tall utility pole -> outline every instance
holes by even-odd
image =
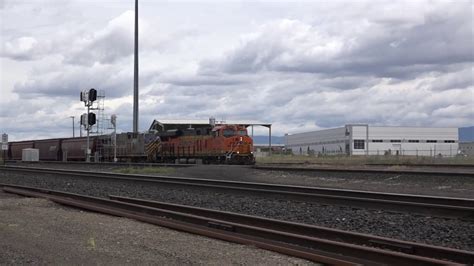
[[[138,54],[138,0],[135,0],[135,34],[134,38],[135,42],[134,47],[134,96],[133,101],[134,99],[133,106],[133,131],[134,133],[138,133],[138,121],[139,97],[139,93],[138,88],[139,84],[138,63],[139,65]]]
[[[71,119],[72,117],[72,125],[73,135],[73,139],[75,136],[75,128],[74,119],[75,117],[74,116],[70,116]]]

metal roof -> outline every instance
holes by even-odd
[[[210,119],[188,119],[184,120],[174,119],[164,119],[160,120],[154,120],[149,128],[152,129],[154,125],[158,124],[165,125],[210,125],[209,120]],[[229,120],[221,121],[216,119],[216,124],[242,125],[247,126],[260,126],[271,127],[272,123],[264,123],[256,121],[233,120]]]

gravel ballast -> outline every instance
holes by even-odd
[[[0,192],[0,265],[23,265],[27,264],[36,265],[312,265],[311,262],[247,246],[239,245],[180,232],[124,218],[110,216],[64,207],[43,199],[17,197],[13,195]]]
[[[456,175],[453,169],[453,174],[447,175],[413,174],[381,173],[357,172],[350,173],[346,172],[311,171],[294,171],[262,170],[254,169],[250,166],[220,165],[196,165],[191,167],[177,168],[168,167],[163,173],[156,174],[170,176],[242,181],[292,185],[311,186],[348,189],[407,194],[455,197],[474,198],[474,177]],[[42,164],[34,163],[30,164],[22,163],[11,165],[38,167],[100,171],[109,172],[116,171],[121,168],[128,168],[125,166],[116,166],[109,164],[56,164],[52,163]]]
[[[152,183],[138,183],[127,181],[101,180],[85,178],[71,178],[66,176],[38,175],[2,172],[0,182],[45,188],[102,197],[110,195],[117,195],[162,201],[228,211],[317,225],[405,240],[412,241],[468,250],[474,250],[474,239],[472,235],[474,231],[474,226],[472,222],[453,219],[446,219],[408,214],[394,213],[378,210],[353,209],[349,207],[327,206],[311,203],[299,202],[280,199],[260,197],[253,195],[247,195],[241,192],[225,193],[210,189],[151,184]]]

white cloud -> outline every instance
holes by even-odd
[[[265,71],[322,73],[330,76],[353,75],[367,75],[385,77],[401,77],[409,75],[416,75],[421,72],[431,71],[434,65],[445,65],[472,62],[474,58],[472,51],[473,39],[465,37],[472,35],[472,16],[468,8],[468,3],[459,3],[452,8],[457,12],[447,12],[452,16],[447,16],[438,10],[425,14],[423,20],[417,19],[411,20],[402,16],[396,19],[386,19],[381,24],[379,18],[366,21],[353,21],[356,30],[352,32],[345,30],[340,33],[335,33],[324,27],[297,20],[291,20],[285,19],[271,22],[262,26],[258,31],[242,38],[240,44],[217,61],[204,62],[203,69],[207,72],[222,70],[228,73],[253,72]],[[408,20],[409,24],[400,24],[398,20]]]
[[[104,28],[94,33],[90,36],[86,34],[76,41],[71,48],[71,55],[65,56],[65,63],[76,64],[92,65],[96,63],[107,64],[119,63],[120,59],[133,55],[133,32],[134,11],[126,11],[110,21],[108,23]]]
[[[140,129],[147,129],[153,119],[218,117],[216,118],[257,120],[274,123],[273,133],[278,134],[338,126],[346,123],[361,122],[384,125],[468,126],[473,122],[473,26],[470,1],[443,2],[439,1],[400,2],[382,1],[375,3],[371,1],[314,3],[310,2],[208,3],[162,3],[142,1],[140,5]],[[77,98],[80,90],[92,87],[106,91],[106,112],[118,114],[120,130],[130,130],[132,113],[133,57],[133,5],[128,1],[50,1],[42,3],[31,2],[8,2],[0,12],[6,23],[2,30],[1,72],[2,102],[0,117],[1,130],[11,133],[13,138],[70,136],[70,115],[79,116],[84,110]]]
[[[15,59],[24,60],[28,60],[34,58],[37,54],[41,52],[38,46],[38,42],[35,38],[29,37],[21,37],[8,42],[4,43],[3,56],[10,57]]]

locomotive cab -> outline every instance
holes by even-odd
[[[235,125],[221,125],[213,128],[212,132],[213,138],[221,139],[222,143],[221,149],[225,154],[225,160],[227,163],[246,164],[251,164],[255,163],[252,150],[253,148],[253,143],[252,139],[248,135],[247,130],[245,126]]]
[[[212,131],[214,137],[222,136],[227,138],[237,136],[248,136],[246,127],[240,126],[232,126],[226,125],[228,126],[218,126],[214,127]]]

